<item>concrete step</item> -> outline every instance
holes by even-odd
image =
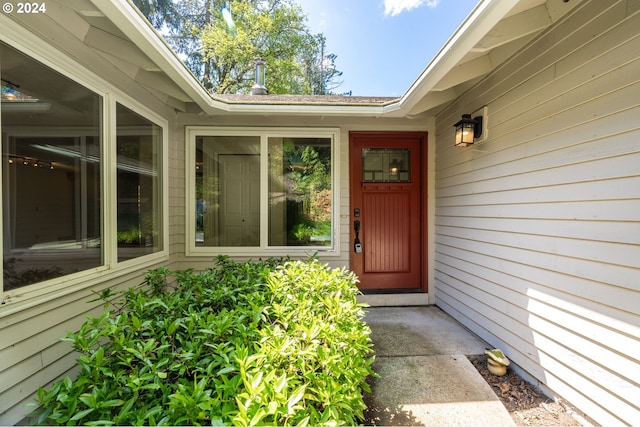
[[[441,310],[434,306],[422,307],[383,307],[369,308],[365,320],[371,328],[376,358],[373,368],[380,377],[371,380],[372,392],[364,396],[369,408],[366,412],[368,423],[374,425],[485,426],[515,426],[513,420],[494,392],[468,360],[466,355],[483,354],[486,344]]]

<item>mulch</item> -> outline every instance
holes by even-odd
[[[507,369],[507,373],[503,376],[496,376],[489,372],[485,355],[468,356],[467,357],[490,386],[510,414],[517,426],[582,426],[567,405],[560,401],[555,401],[542,393],[534,386],[520,377],[511,369]]]

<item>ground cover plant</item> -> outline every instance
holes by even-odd
[[[369,388],[365,381],[372,372],[372,347],[369,328],[362,322],[363,309],[356,301],[356,276],[343,269],[329,269],[317,260],[238,262],[220,256],[214,267],[204,272],[155,270],[147,274],[144,286],[130,289],[122,295],[113,295],[107,291],[100,296],[107,301],[103,315],[88,318],[77,333],[70,333],[66,338],[80,355],[78,362],[81,369],[76,379],[65,378],[48,389],[39,389],[36,404],[40,406],[33,414],[41,424],[123,425],[352,425],[362,422],[364,406],[362,391]]]

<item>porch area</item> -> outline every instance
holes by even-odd
[[[380,377],[371,381],[372,391],[364,396],[368,407],[365,413],[365,425],[499,426],[515,426],[514,422],[506,409],[466,356],[483,354],[488,345],[437,307],[432,305],[416,307],[372,307],[368,309],[365,320],[372,330],[376,359],[373,367]]]

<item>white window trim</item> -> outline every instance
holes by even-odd
[[[206,256],[229,255],[252,257],[304,256],[316,253],[320,253],[324,257],[340,257],[340,217],[339,213],[340,195],[340,158],[339,154],[340,140],[340,130],[336,128],[262,127],[231,127],[187,126],[185,135],[186,147],[185,177],[187,190],[185,195],[186,211],[185,231],[186,243],[186,256]],[[197,247],[195,240],[195,228],[196,206],[195,191],[196,185],[194,167],[196,160],[196,139],[200,136],[255,136],[260,138],[260,247]],[[331,167],[332,179],[332,247],[314,246],[268,246],[268,208],[269,204],[268,183],[268,137],[305,138],[331,138],[332,144],[331,149],[332,163]]]
[[[169,259],[169,178],[168,143],[169,127],[166,119],[139,103],[125,92],[113,86],[75,60],[10,19],[0,13],[0,27],[4,28],[0,35],[0,40],[24,54],[81,85],[102,97],[102,112],[103,128],[101,133],[103,164],[102,175],[103,208],[101,217],[103,248],[103,262],[101,266],[49,280],[29,285],[5,292],[0,285],[0,318],[13,314],[19,311],[99,285],[123,275],[134,273],[158,263]],[[115,152],[116,125],[115,120],[116,102],[146,118],[162,128],[162,181],[161,185],[162,209],[162,250],[154,253],[121,262],[117,261],[117,242],[116,233],[107,233],[107,230],[117,230],[117,196]],[[0,238],[4,238],[2,229],[0,225]],[[2,200],[2,188],[0,184],[0,200]],[[4,267],[0,264],[0,274]]]

